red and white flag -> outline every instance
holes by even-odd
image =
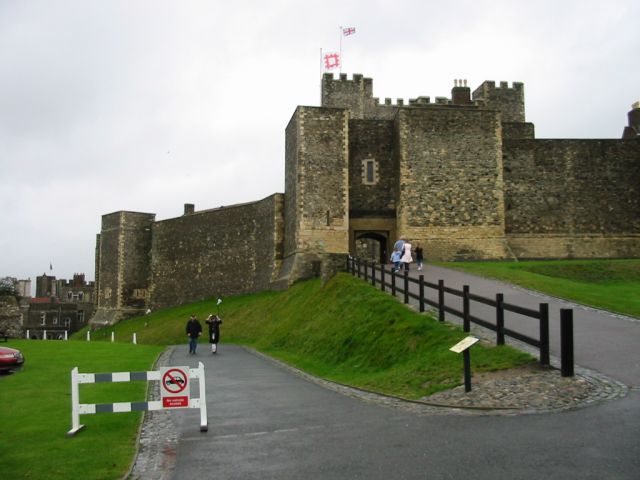
[[[344,36],[348,36],[352,35],[356,33],[356,31],[355,27],[343,27],[342,31],[343,35]]]
[[[340,67],[340,55],[337,53],[326,53],[328,54],[324,54],[324,68],[327,70],[332,70],[332,69]]]

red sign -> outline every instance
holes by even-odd
[[[165,397],[162,399],[163,403],[163,408],[183,408],[189,406],[189,398],[186,396],[176,396],[174,397]]]

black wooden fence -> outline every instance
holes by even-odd
[[[384,265],[380,265],[348,256],[347,261],[347,271],[375,286],[379,284],[382,291],[389,289],[394,297],[399,293],[403,296],[404,303],[408,305],[410,297],[418,301],[420,313],[425,311],[425,305],[430,305],[438,310],[438,320],[444,321],[446,312],[462,319],[464,332],[469,332],[471,322],[495,332],[497,345],[504,345],[506,336],[516,339],[539,349],[541,365],[550,365],[549,332],[549,307],[547,303],[540,303],[537,310],[523,307],[505,302],[503,293],[497,293],[495,299],[472,294],[466,284],[461,291],[444,285],[444,279],[435,284],[424,280],[424,275],[420,275],[418,279],[410,277],[407,271],[401,273],[386,269]],[[563,376],[573,376],[573,310],[564,308],[561,312],[561,370]],[[505,310],[539,321],[539,334],[537,339],[505,327]],[[471,301],[478,302],[495,308],[495,322],[474,316],[471,311]],[[462,311],[445,304],[445,293],[462,298]],[[426,298],[425,289],[437,290],[437,301]],[[418,285],[418,294],[410,291],[409,284]]]

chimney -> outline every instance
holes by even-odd
[[[466,105],[471,103],[471,94],[470,89],[467,85],[467,79],[454,79],[454,86],[452,90],[452,103],[455,105]]]
[[[195,210],[195,206],[194,204],[186,203],[184,205],[184,215],[193,214]]]

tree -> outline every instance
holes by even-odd
[[[15,279],[11,277],[0,278],[0,296],[10,296],[17,297],[18,293]]]

